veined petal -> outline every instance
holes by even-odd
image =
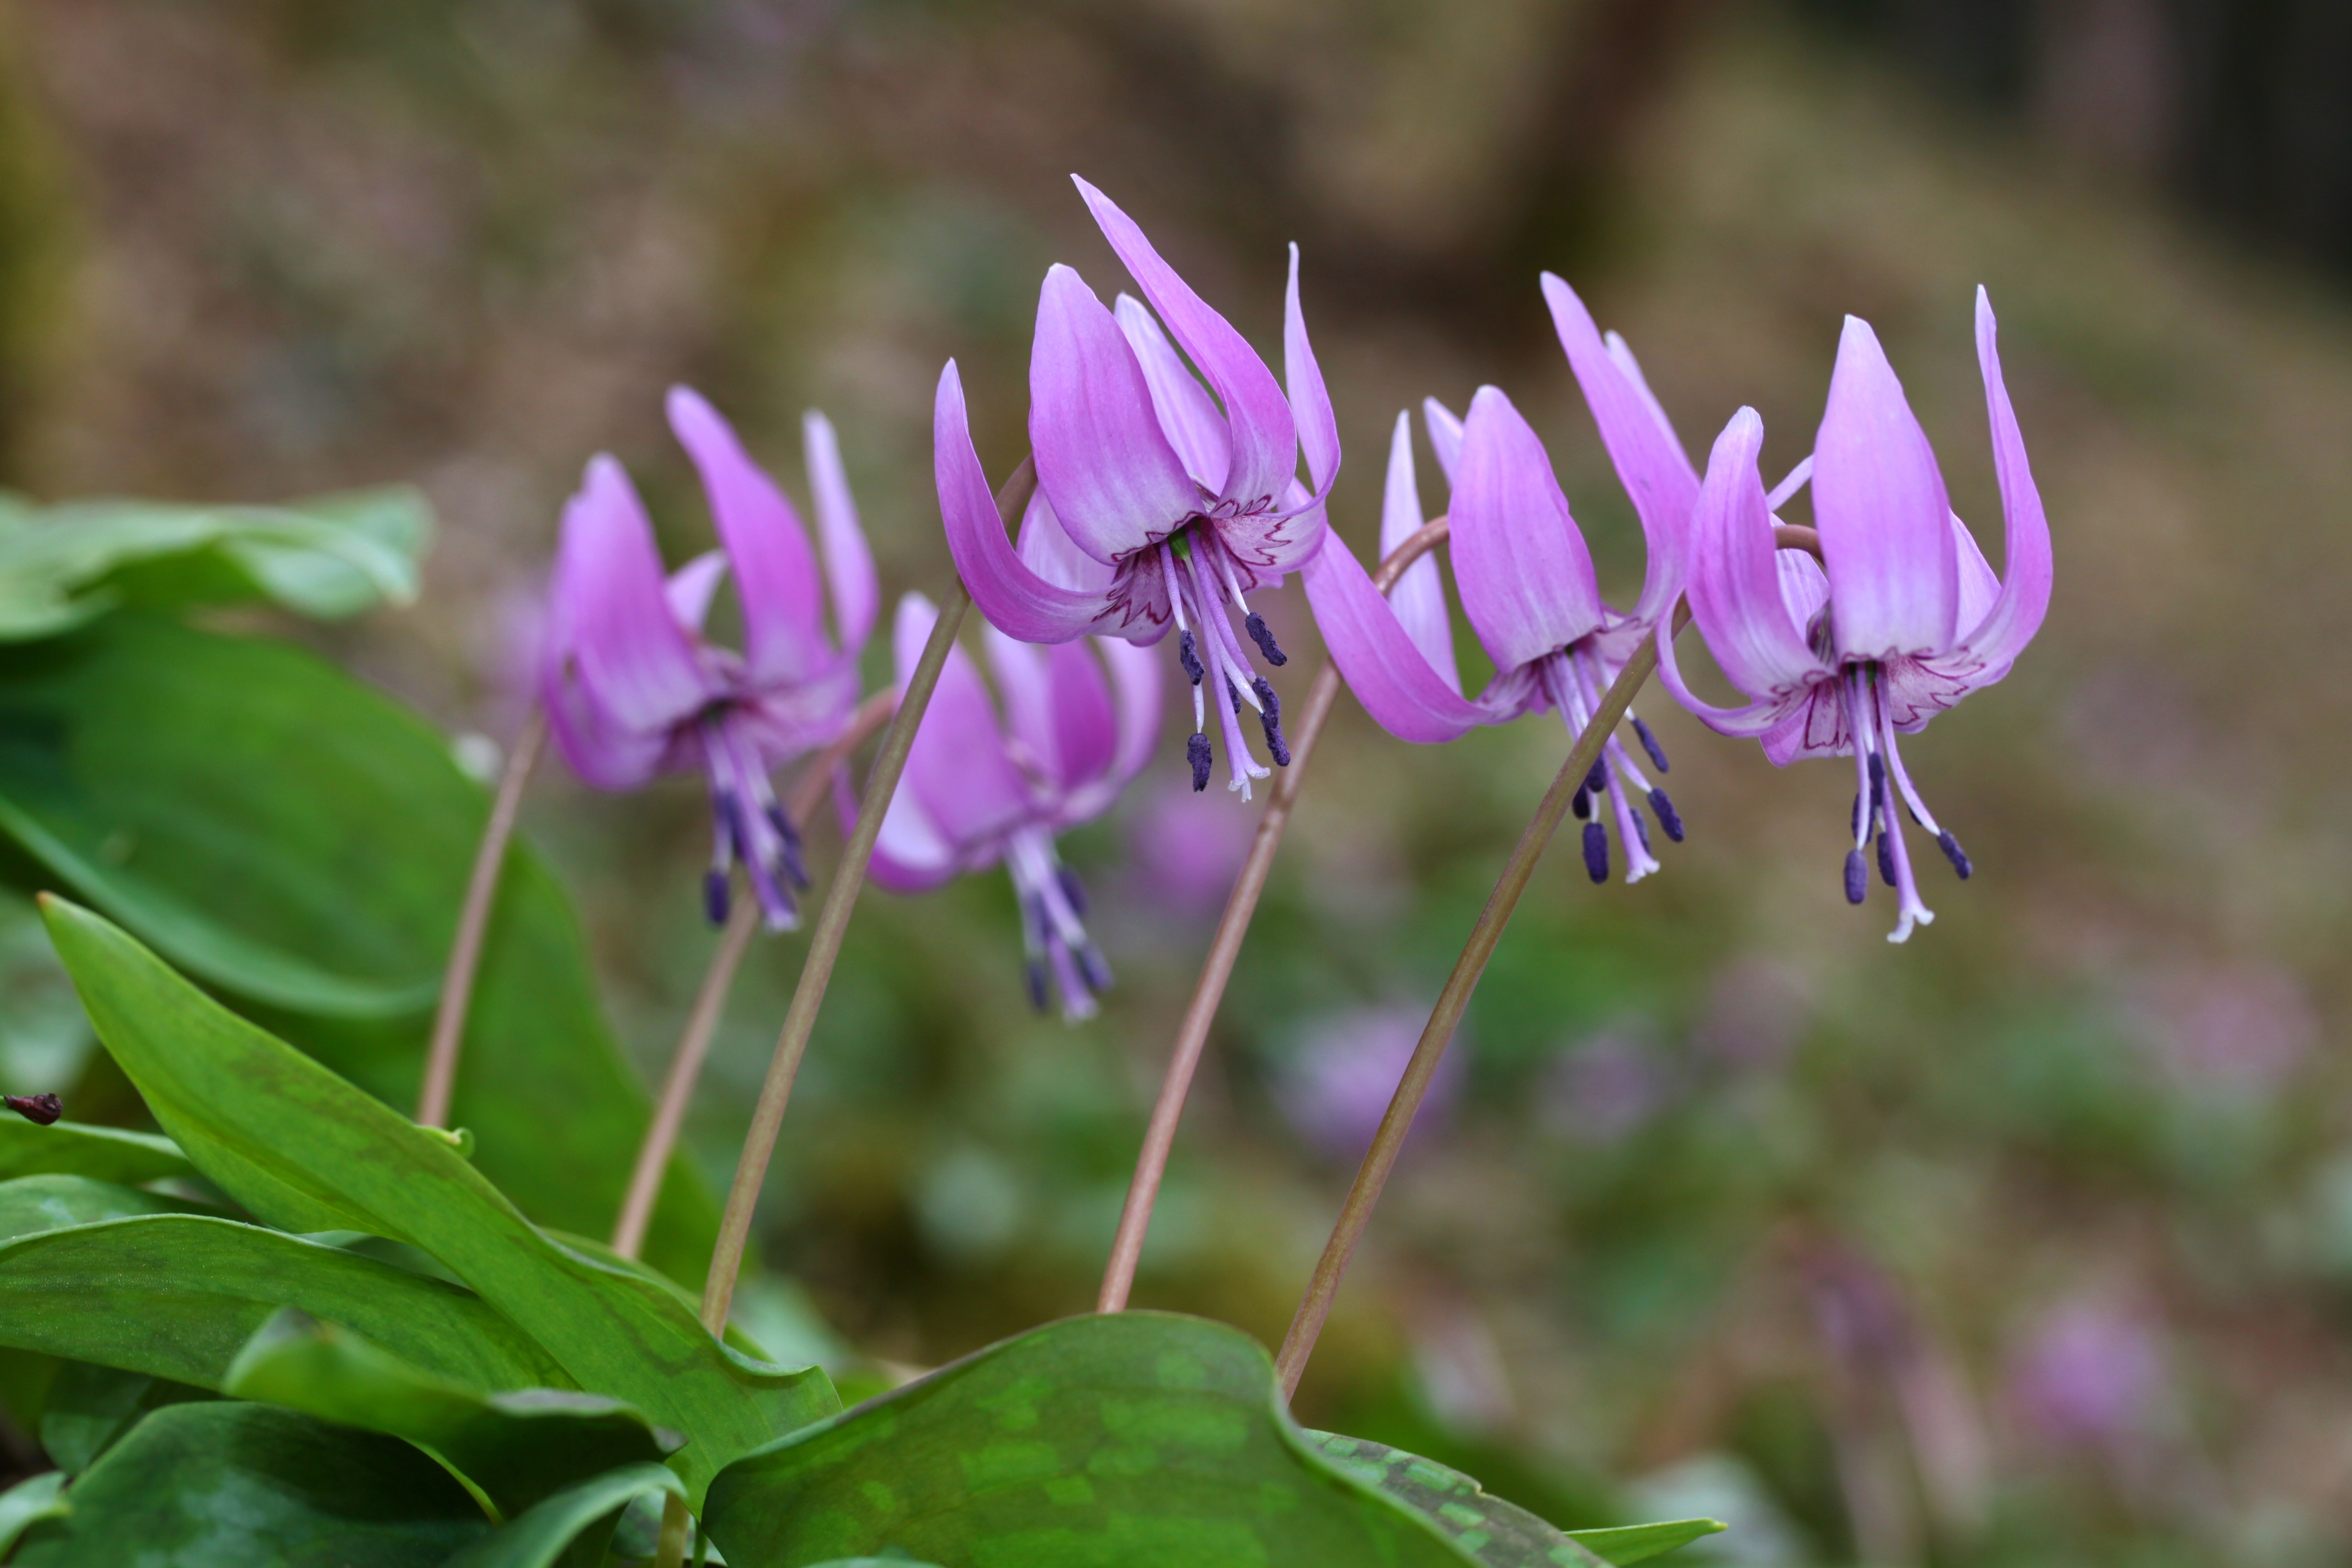
[[[1448,612],[1434,552],[1412,563],[1397,579],[1388,596],[1398,622],[1444,684],[1458,694],[1461,685]],[[1412,454],[1410,414],[1401,411],[1394,428],[1387,476],[1380,543],[1382,560],[1424,525]]]
[[[1024,562],[1009,540],[970,435],[964,395],[954,361],[943,367],[935,402],[935,479],[947,538],[957,570],[989,623],[1024,641],[1056,642],[1082,634],[1110,608],[1105,592],[1074,589],[1042,574]]]
[[[1319,632],[1349,687],[1378,723],[1400,739],[1426,744],[1451,741],[1490,717],[1442,679],[1343,542],[1327,530],[1323,546],[1306,564],[1302,577]]]
[[[831,654],[823,628],[820,581],[815,557],[800,519],[775,482],[747,455],[731,427],[700,395],[682,385],[670,388],[667,408],[672,429],[693,460],[701,477],[718,532],[732,563],[742,619],[746,670],[755,683],[787,680],[811,672]]]
[[[1538,437],[1500,390],[1487,385],[1476,393],[1467,419],[1450,512],[1453,562],[1465,612],[1498,669],[1522,665],[1578,640],[1601,626],[1605,618],[1590,555]]]
[[[572,663],[600,710],[620,730],[647,731],[664,728],[695,712],[712,693],[710,681],[692,639],[671,608],[650,522],[625,473],[615,459],[600,453],[588,465],[582,489],[566,506],[551,593]]]
[[[1688,557],[1690,520],[1700,488],[1699,477],[1622,339],[1605,343],[1582,301],[1562,279],[1546,272],[1541,283],[1559,336],[1612,463],[1643,525],[1648,553],[1643,589],[1632,616],[1642,624],[1655,621],[1667,611],[1681,590]]]
[[[832,424],[820,411],[809,410],[803,417],[804,450],[823,553],[842,651],[853,654],[864,646],[878,613],[878,582],[870,550],[863,533]]]
[[[2008,666],[2034,637],[2046,612],[2053,579],[2053,558],[2047,520],[2001,372],[1997,345],[1997,325],[1987,292],[1979,286],[1976,309],[1976,332],[2005,521],[2005,574],[1996,603],[1977,624],[1961,621],[1967,647],[1989,665]]]
[[[914,737],[899,791],[912,794],[921,809],[961,858],[975,847],[1007,831],[1032,813],[1029,793],[1007,750],[987,688],[968,655],[960,645],[950,647],[937,687]],[[898,685],[902,691],[914,672],[937,618],[937,607],[918,593],[901,598],[894,627],[894,649]]]
[[[1803,624],[1794,619],[1776,550],[1757,461],[1763,437],[1763,424],[1753,409],[1742,407],[1716,441],[1692,524],[1693,569],[1687,590],[1696,623],[1727,679],[1754,699],[1776,700],[1828,669],[1803,637]],[[1675,693],[1689,707],[1694,701],[1677,683]],[[1662,664],[1671,650],[1662,642]],[[1791,568],[1802,583],[1802,567]]]
[[[1192,479],[1212,495],[1221,490],[1229,465],[1228,435],[1225,422],[1205,387],[1181,360],[1160,326],[1141,301],[1123,292],[1115,300],[1114,316],[1141,369],[1160,426]]]
[[[1285,378],[1289,408],[1296,425],[1298,444],[1317,495],[1328,493],[1340,464],[1340,448],[1335,416],[1327,387],[1306,331],[1299,299],[1299,251],[1296,242],[1290,246],[1285,321]]]
[[[1231,324],[1211,308],[1162,260],[1138,226],[1095,186],[1073,175],[1098,226],[1162,321],[1222,403],[1228,425],[1230,462],[1222,497],[1246,506],[1280,498],[1297,471],[1299,444],[1292,413],[1268,368]]]
[[[1813,510],[1832,591],[1834,647],[1846,658],[1872,658],[1947,652],[1955,643],[1959,575],[1948,524],[1951,507],[1930,446],[1873,330],[1859,319],[1848,315],[1814,451]]]
[[[1678,703],[1717,733],[1736,739],[1761,738],[1783,724],[1792,710],[1801,710],[1804,700],[1803,689],[1777,697],[1765,697],[1740,708],[1724,708],[1710,703],[1692,692],[1679,669],[1671,620],[1661,620],[1654,634],[1659,651],[1658,676]]]
[[[727,572],[728,563],[724,551],[713,550],[693,558],[669,576],[665,586],[665,595],[679,624],[690,632],[699,636],[706,621],[709,605]]]
[[[1162,429],[1144,374],[1116,320],[1073,269],[1058,264],[1050,268],[1042,289],[1031,368],[1031,437],[1040,481],[1073,542],[1108,564],[1157,540],[1202,510],[1202,495]]]
[[[1463,436],[1463,421],[1435,397],[1425,397],[1423,406],[1425,426],[1435,456],[1450,488],[1454,483]]]

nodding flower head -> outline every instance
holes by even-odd
[[[874,879],[898,892],[920,891],[1003,861],[1021,910],[1030,996],[1042,1011],[1051,989],[1059,993],[1066,1019],[1090,1017],[1111,973],[1084,927],[1084,889],[1056,853],[1055,836],[1106,812],[1148,757],[1160,722],[1161,673],[1153,656],[1118,638],[1076,639],[1045,648],[1020,642],[990,626],[982,634],[1003,707],[1003,723],[976,666],[961,647],[952,647],[879,830],[872,864]],[[937,620],[937,609],[920,595],[908,595],[900,603],[893,633],[898,685],[903,690]],[[835,794],[845,825],[854,822],[856,807],[843,778]]]
[[[836,737],[858,701],[856,659],[877,616],[877,586],[830,424],[814,411],[804,418],[805,450],[823,552],[823,568],[795,510],[773,480],[751,460],[725,420],[698,395],[678,386],[668,395],[669,422],[698,468],[722,545],[666,577],[646,512],[619,462],[598,454],[566,509],[551,585],[538,682],[557,745],[575,773],[599,789],[634,790],[664,772],[701,772],[709,783],[715,842],[705,901],[714,922],[726,918],[732,866],[740,860],[772,930],[794,923],[793,889],[806,886],[797,834],[769,784],[773,768]],[[701,633],[713,594],[731,568],[744,631],[740,650],[717,646]],[[830,585],[834,630],[825,628],[824,595]]]
[[[2053,581],[2048,526],[1999,363],[1994,314],[1981,288],[1975,305],[1977,342],[2006,527],[2005,577],[1997,577],[1949,502],[1933,452],[1871,327],[1848,316],[1811,462],[1812,500],[1823,564],[1801,551],[1775,550],[1770,513],[1785,494],[1766,495],[1756,468],[1763,427],[1753,409],[1740,409],[1716,443],[1694,522],[1689,595],[1694,619],[1724,676],[1751,701],[1727,710],[1692,695],[1675,662],[1671,637],[1660,636],[1661,676],[1685,706],[1721,734],[1759,739],[1776,765],[1806,756],[1852,756],[1857,781],[1843,883],[1851,903],[1866,897],[1874,837],[1876,870],[1899,899],[1895,942],[1932,918],[1918,892],[1896,804],[1933,839],[1962,879],[1972,874],[1971,860],[1927,808],[1904,766],[1896,736],[1922,730],[1935,714],[2003,678],[2042,624]]]
[[[1648,563],[1643,592],[1632,610],[1620,613],[1601,601],[1591,560],[1539,438],[1500,389],[1481,387],[1463,421],[1432,398],[1423,406],[1430,440],[1454,491],[1449,510],[1451,555],[1465,611],[1497,672],[1475,700],[1463,696],[1444,594],[1433,558],[1408,566],[1385,600],[1352,555],[1335,538],[1309,563],[1304,576],[1319,627],[1344,678],[1370,713],[1400,739],[1433,743],[1549,708],[1558,712],[1574,743],[1629,657],[1680,593],[1684,541],[1699,479],[1622,339],[1600,334],[1581,302],[1561,279],[1546,275],[1544,286],[1564,348],[1648,539]],[[1612,734],[1574,802],[1588,875],[1597,883],[1609,876],[1612,821],[1628,883],[1659,868],[1638,798],[1670,840],[1684,837],[1683,822],[1662,786],[1653,783],[1619,735]],[[1408,417],[1400,414],[1392,443],[1380,544],[1388,553],[1423,527]],[[1664,753],[1646,724],[1629,712],[1628,726],[1659,775],[1668,771]]]
[[[939,485],[948,536],[960,572],[989,622],[1018,639],[1052,645],[1088,633],[1149,645],[1174,631],[1177,660],[1193,688],[1194,729],[1187,746],[1194,789],[1205,789],[1214,763],[1206,718],[1214,710],[1228,759],[1228,788],[1249,798],[1252,780],[1269,776],[1246,742],[1243,714],[1255,717],[1275,765],[1289,763],[1278,698],[1244,646],[1244,636],[1268,666],[1287,663],[1272,628],[1248,604],[1247,593],[1277,584],[1315,553],[1326,531],[1322,506],[1340,461],[1335,418],[1299,313],[1297,247],[1292,247],[1285,331],[1286,387],[1241,336],[1162,260],[1137,225],[1083,179],[1076,183],[1102,230],[1144,294],[1107,307],[1072,268],[1055,265],[1043,283],[1032,361],[1030,432],[1039,482],[1016,543],[1007,542],[971,446],[954,363],[941,376],[935,427]]]

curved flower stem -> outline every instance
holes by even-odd
[[[876,758],[851,833],[810,940],[802,973],[759,1097],[728,1199],[702,1295],[700,1320],[714,1335],[724,1331],[758,1196],[789,1099],[886,812],[901,775],[915,735],[971,597],[960,579],[940,613]],[[1007,526],[1024,509],[1036,482],[1034,461],[1026,458],[997,496],[998,511]]]
[[[1232,889],[1177,1036],[1147,1128],[1098,1294],[1097,1312],[1114,1312],[1125,1310],[1184,1103],[1214,1018],[1301,787],[1308,758],[1336,701],[1341,678],[1328,658],[1312,685],[1299,722],[1290,730],[1291,763],[1279,775]],[[1409,565],[1449,536],[1448,520],[1441,516],[1405,540],[1382,561],[1375,574],[1375,584],[1385,592]]]
[[[760,921],[761,910],[756,899],[738,898],[707,967],[667,1072],[656,1108],[640,1149],[611,1239],[613,1249],[625,1258],[637,1258],[697,1081],[736,973]],[[835,771],[888,721],[897,705],[896,691],[886,689],[866,698],[843,733],[814,758],[797,779],[785,808],[795,828],[804,834],[824,799]]]
[[[477,850],[445,973],[429,1045],[415,1121],[422,1126],[442,1128],[448,1116],[467,1013],[489,921],[523,791],[547,738],[547,720],[543,709],[534,706],[516,736],[502,769],[491,810]]]

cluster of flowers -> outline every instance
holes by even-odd
[[[1449,546],[1462,607],[1497,673],[1475,698],[1465,695],[1435,560],[1415,562],[1386,595],[1326,525],[1325,506],[1341,461],[1336,421],[1301,314],[1295,246],[1286,301],[1283,379],[1169,267],[1123,211],[1079,180],[1095,218],[1142,293],[1107,306],[1073,268],[1054,266],[1042,288],[1031,365],[1029,429],[1038,484],[1010,539],[971,439],[957,365],[944,367],[935,405],[935,479],[949,546],[979,608],[1002,710],[964,652],[952,652],[880,830],[874,870],[888,887],[913,891],[1003,861],[1023,910],[1033,996],[1085,1016],[1109,973],[1084,928],[1085,896],[1054,847],[1057,833],[1104,812],[1148,760],[1160,716],[1160,668],[1142,648],[1168,638],[1192,689],[1187,759],[1195,790],[1206,788],[1222,742],[1231,792],[1270,775],[1245,732],[1253,718],[1273,765],[1289,764],[1279,696],[1262,668],[1288,661],[1249,595],[1298,572],[1329,654],[1366,710],[1397,737],[1433,743],[1549,708],[1575,737],[1648,639],[1671,694],[1719,734],[1759,740],[1770,761],[1852,756],[1857,780],[1844,892],[1864,901],[1871,851],[1899,903],[1895,942],[1933,917],[1920,898],[1896,801],[1966,879],[1971,863],[1912,785],[1896,739],[2005,673],[2040,626],[2052,584],[2048,530],[2000,369],[1990,303],[1978,293],[1977,340],[2006,528],[2007,578],[1997,577],[1950,504],[1932,451],[1870,326],[1848,317],[1812,454],[1769,492],[1759,469],[1762,421],[1741,407],[1696,468],[1628,348],[1554,275],[1541,280],[1561,344],[1647,539],[1647,575],[1631,610],[1612,608],[1539,438],[1500,389],[1480,387],[1463,418],[1429,400],[1426,432],[1450,487]],[[843,734],[859,703],[857,658],[877,618],[878,588],[829,423],[811,413],[805,443],[824,566],[792,504],[708,403],[682,387],[670,394],[670,423],[699,469],[722,546],[665,577],[647,518],[618,463],[598,456],[565,514],[541,680],[559,748],[592,785],[626,790],[668,770],[703,773],[716,824],[709,910],[722,921],[739,862],[772,928],[791,925],[803,874],[798,834],[770,786],[770,772]],[[1664,791],[1613,733],[1574,801],[1591,877],[1608,878],[1612,824],[1627,882],[1658,869],[1642,806],[1673,841],[1685,827]],[[1384,552],[1423,528],[1408,416],[1400,414],[1391,451],[1381,537]],[[1673,651],[1684,601],[1719,668],[1750,701],[1721,709],[1690,691]],[[928,601],[908,595],[893,630],[901,689],[937,617]],[[742,620],[740,652],[713,644],[701,631],[716,587],[731,567]],[[1816,537],[1776,527],[1775,510],[1810,481]],[[1668,763],[1647,725],[1627,712],[1633,736],[1659,776]]]

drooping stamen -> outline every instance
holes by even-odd
[[[1581,787],[1596,795],[1605,793],[1608,787],[1608,775],[1605,762],[1597,759]]]
[[[1194,603],[1203,630],[1208,634],[1205,640],[1206,661],[1232,696],[1241,696],[1233,672],[1237,669],[1244,680],[1254,677],[1232,639],[1231,627],[1210,597],[1198,551],[1188,551],[1185,555],[1192,568],[1192,584],[1198,596]],[[1270,776],[1271,770],[1258,764],[1249,752],[1237,724],[1238,705],[1231,711],[1219,712],[1228,755],[1228,791],[1240,794],[1244,802],[1252,798],[1251,780]],[[1254,696],[1243,700],[1255,702]]]
[[[1670,767],[1660,744],[1650,729],[1643,720],[1629,713],[1628,718],[1644,752],[1662,775],[1670,773]]]
[[[1279,667],[1287,664],[1287,657],[1280,647],[1262,615],[1252,611],[1244,618],[1244,629],[1272,665]]]
[[[1870,785],[1870,809],[1874,816],[1885,811],[1886,777],[1884,759],[1874,752],[1868,756],[1867,764]]]
[[[1050,834],[1039,826],[1019,829],[1009,837],[1005,849],[1006,867],[1020,897],[1024,915],[1024,940],[1032,948],[1033,988],[1041,987],[1045,970],[1034,961],[1042,951],[1055,987],[1062,995],[1064,1018],[1074,1021],[1095,1015],[1094,993],[1109,984],[1110,968],[1093,945],[1077,914],[1085,900],[1083,891],[1056,853]]]
[[[1089,943],[1075,950],[1080,971],[1088,986],[1097,993],[1106,990],[1112,984],[1114,976],[1107,961],[1098,949]]]
[[[1282,731],[1281,709],[1278,696],[1265,677],[1258,677],[1253,682],[1254,689],[1259,700],[1262,727],[1270,753],[1276,766],[1287,767],[1291,762],[1291,753]]]
[[[1047,968],[1043,959],[1034,957],[1025,960],[1024,970],[1028,994],[1033,1009],[1041,1015],[1047,1010],[1049,998]]]
[[[1846,900],[1853,905],[1860,905],[1865,900],[1868,879],[1868,874],[1862,850],[1857,848],[1849,850],[1844,862],[1843,880]]]
[[[1241,692],[1228,675],[1224,682],[1233,713],[1237,718],[1242,710],[1244,700]]]
[[[1082,882],[1069,868],[1057,862],[1055,868],[1056,879],[1064,899],[1076,915],[1083,918],[1087,911],[1090,900]]]
[[[1196,732],[1205,731],[1205,710],[1202,686],[1205,676],[1197,650],[1197,644],[1188,622],[1184,601],[1184,579],[1178,570],[1170,542],[1163,539],[1159,548],[1171,613],[1180,632],[1179,649],[1180,659],[1192,686],[1192,697]],[[1196,784],[1196,790],[1204,786]]]
[[[1876,864],[1882,882],[1890,889],[1896,888],[1896,883],[1889,839],[1892,836],[1891,831],[1881,831],[1876,837]]]
[[[1588,819],[1591,813],[1591,802],[1589,789],[1580,784],[1571,799],[1570,809],[1574,817],[1580,821]]]
[[[1966,880],[1972,877],[1972,863],[1949,830],[1938,831],[1937,839],[1938,847],[1953,866],[1959,879]]]
[[[1606,883],[1609,873],[1608,833],[1597,820],[1585,823],[1582,834],[1582,848],[1584,863],[1591,880],[1596,884]]]
[[[708,921],[714,926],[725,926],[730,908],[730,877],[725,869],[712,868],[706,871],[704,879],[705,912]]]
[[[1205,732],[1196,731],[1188,740],[1188,757],[1192,777],[1192,787],[1195,793],[1204,792],[1212,771],[1213,756],[1211,743]]]
[[[1895,785],[1912,819],[1925,831],[1936,836],[1938,847],[1951,863],[1959,879],[1965,880],[1972,876],[1972,863],[1951,833],[1941,828],[1911,782],[1890,723],[1887,727],[1885,754],[1893,773]]]
[[[801,837],[780,805],[772,801],[765,806],[765,816],[780,841],[779,862],[786,877],[794,887],[804,889],[812,886],[805,865]]]
[[[1887,940],[1898,943],[1906,942],[1915,926],[1931,923],[1936,918],[1920,899],[1909,858],[1906,838],[1891,807],[1884,812],[1884,836],[1890,843],[1898,902],[1898,924]],[[1869,694],[1882,749],[1892,755],[1895,748],[1895,731],[1890,712],[1874,681]]]
[[[1188,627],[1180,631],[1179,654],[1180,663],[1192,685],[1199,686],[1205,678],[1205,671],[1198,655],[1195,634]]]
[[[1648,794],[1648,801],[1662,827],[1671,841],[1679,843],[1685,840],[1685,827],[1673,804],[1662,787],[1653,787]]]

